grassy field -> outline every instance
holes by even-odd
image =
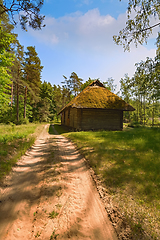
[[[138,231],[149,236],[147,239],[160,239],[160,128],[129,128],[122,131],[105,131],[91,132],[93,131],[85,132],[72,132],[64,133],[63,135],[69,138],[74,142],[75,142],[81,152],[89,162],[89,163],[94,170],[100,177],[103,183],[108,190],[113,200],[127,220],[134,232]],[[59,131],[60,127],[56,125],[55,128]],[[61,128],[61,133],[63,132]]]
[[[37,135],[39,134],[43,127],[42,124],[35,124],[21,125],[17,126],[13,124],[14,125],[4,125],[0,124],[0,179],[4,176],[10,171],[12,167],[17,161],[26,151],[29,147],[31,147],[35,140]]]

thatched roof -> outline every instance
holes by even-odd
[[[133,111],[135,110],[132,106],[128,104],[123,100],[115,94],[108,90],[99,80],[96,80],[93,82],[80,93],[65,106],[60,112],[60,113],[64,111],[65,109],[70,107],[74,108],[78,108],[101,109],[116,109],[126,111]]]

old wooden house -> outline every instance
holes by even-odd
[[[87,87],[73,99],[60,111],[61,117],[61,124],[67,126],[76,130],[96,130],[100,129],[111,130],[123,130],[123,111],[134,111],[134,108],[119,97],[107,89],[99,80],[96,80]]]

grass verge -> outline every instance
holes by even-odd
[[[12,125],[4,125],[0,124],[0,179],[9,173],[9,172],[15,164],[20,157],[26,152],[26,150],[32,146],[36,138],[39,134],[43,127],[43,125],[42,124],[38,124],[18,125],[20,126]]]
[[[67,133],[71,131],[68,127],[62,126],[60,124],[56,123],[55,125],[54,123],[54,127],[56,131],[60,134]]]
[[[103,183],[108,190],[113,200],[120,210],[122,215],[126,218],[133,232],[134,239],[142,239],[137,237],[144,235],[147,237],[143,239],[160,239],[160,176],[159,172],[160,166],[160,128],[149,128],[142,128],[127,129],[121,131],[73,132],[64,133],[63,135],[69,138],[74,142],[75,142],[81,152],[89,162],[89,163],[96,173],[101,179]],[[64,132],[62,127],[61,132]]]

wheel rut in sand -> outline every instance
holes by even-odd
[[[83,239],[100,240],[116,240],[117,238],[111,223],[108,218],[107,213],[101,201],[95,185],[86,166],[85,161],[70,141],[61,135],[49,135],[47,131],[48,127],[47,124],[43,131],[31,149],[22,157],[14,168],[12,172],[4,181],[0,186],[0,240],[28,239],[34,239],[36,238],[45,240],[53,239],[57,239],[61,240],[66,239],[79,240]]]

